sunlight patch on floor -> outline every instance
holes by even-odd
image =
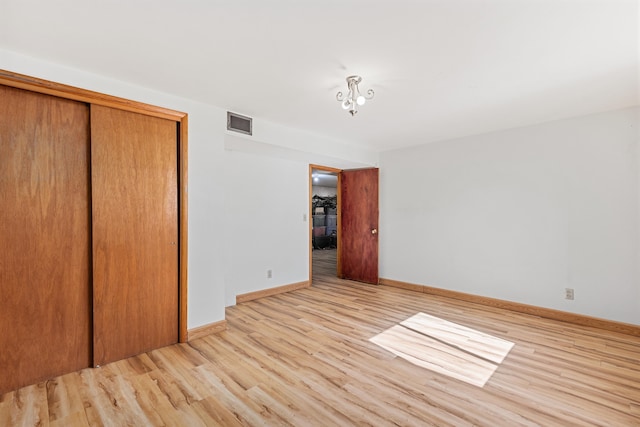
[[[374,343],[400,357],[416,365],[451,377],[482,388],[497,369],[514,345],[513,343],[424,313],[418,313],[370,339]]]

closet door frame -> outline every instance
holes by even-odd
[[[188,342],[187,317],[187,236],[187,194],[188,184],[187,180],[188,150],[188,117],[186,113],[138,102],[49,81],[0,69],[0,84],[8,86],[82,102],[89,104],[100,105],[174,121],[179,124],[178,137],[178,188],[179,222],[178,226],[179,240],[179,264],[178,268],[179,274],[178,282],[179,302],[178,336],[179,342]]]

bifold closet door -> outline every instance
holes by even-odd
[[[178,342],[178,239],[177,122],[105,107],[91,105],[91,151],[93,256],[94,366],[100,365]]]
[[[86,104],[0,85],[0,240],[2,247],[0,264],[0,394],[45,379],[91,366],[90,232],[89,179],[89,109]]]

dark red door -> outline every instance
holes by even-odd
[[[378,284],[378,183],[379,171],[376,167],[371,169],[347,170],[342,172],[340,182],[340,269],[342,278],[374,284]]]

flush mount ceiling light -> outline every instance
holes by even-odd
[[[361,76],[354,75],[346,78],[348,88],[348,92],[346,98],[340,90],[336,96],[337,100],[342,103],[342,108],[349,111],[349,112],[353,117],[358,111],[358,106],[361,106],[365,104],[366,100],[374,98],[374,90],[369,89],[366,96],[362,95],[359,90],[359,84],[362,80]]]

